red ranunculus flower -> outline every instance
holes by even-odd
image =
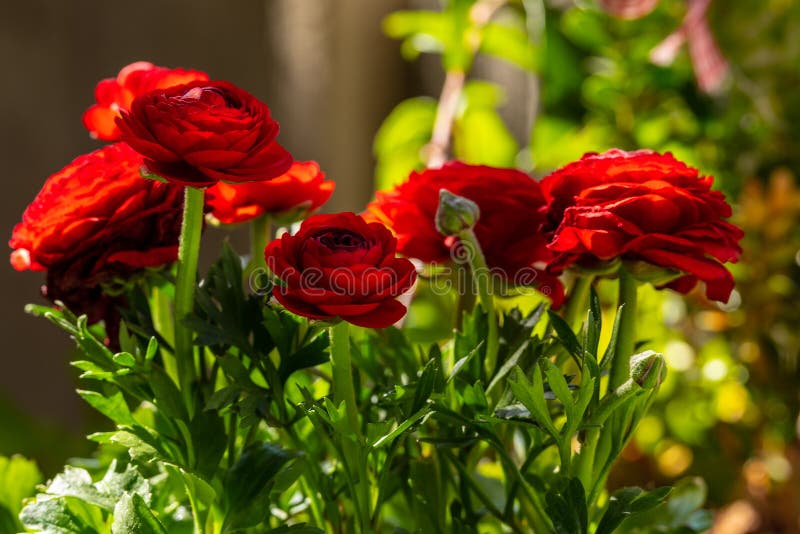
[[[155,89],[161,89],[198,80],[208,80],[208,75],[200,71],[160,67],[148,62],[141,61],[125,66],[115,78],[108,78],[100,81],[95,88],[95,98],[97,103],[89,108],[83,115],[83,124],[94,138],[113,142],[120,138],[121,133],[115,122],[121,111],[129,111],[132,101],[138,96]]]
[[[152,91],[138,97],[133,101],[129,112],[123,112],[117,123],[122,132],[122,139],[144,156],[147,171],[176,184],[200,187],[212,186],[219,181],[238,183],[268,180],[286,173],[292,162],[292,156],[275,141],[279,129],[278,123],[271,119],[269,108],[250,94],[228,82],[216,81],[198,81]]]
[[[738,242],[743,234],[741,230],[724,220],[731,215],[731,209],[721,192],[711,190],[713,177],[699,175],[698,170],[683,164],[668,153],[663,155],[647,150],[628,152],[614,149],[602,154],[590,154],[554,172],[543,180],[542,187],[550,203],[549,217],[551,229],[556,231],[549,247],[559,255],[552,267],[557,272],[573,263],[588,264],[619,258],[626,260],[641,261],[673,271],[681,275],[667,286],[685,293],[695,286],[698,280],[705,282],[707,297],[726,302],[734,285],[733,278],[722,263],[737,260],[741,252]]]
[[[316,210],[330,198],[335,186],[334,181],[325,181],[325,176],[315,161],[301,162],[296,161],[286,173],[279,177],[268,181],[237,184],[219,183],[206,191],[206,203],[211,209],[211,216],[224,224],[233,224],[245,222],[266,214],[298,220]]]
[[[13,250],[10,263],[17,270],[47,271],[46,296],[52,300],[61,300],[75,310],[88,314],[91,322],[104,318],[110,304],[103,296],[101,285],[108,284],[148,267],[158,267],[176,260],[182,209],[182,189],[177,186],[142,179],[139,174],[142,158],[126,144],[117,143],[79,157],[48,179],[37,196],[24,212],[21,222],[14,229],[9,244]]]
[[[281,281],[273,290],[274,297],[290,311],[309,318],[325,320],[339,318],[356,325],[371,328],[383,328],[392,325],[404,316],[407,308],[395,299],[408,290],[414,283],[416,276],[415,268],[409,260],[396,257],[396,240],[388,229],[380,223],[369,223],[351,212],[331,215],[315,215],[305,220],[296,235],[286,234],[270,243],[265,250],[266,262],[270,269]]]
[[[557,277],[546,272],[546,266],[554,255],[547,248],[548,238],[539,230],[546,221],[544,211],[546,203],[538,183],[522,171],[450,162],[441,168],[412,173],[406,182],[389,191],[377,193],[376,200],[368,206],[367,217],[385,223],[398,238],[398,251],[403,255],[429,263],[443,263],[451,259],[454,242],[440,234],[434,225],[440,190],[444,189],[475,202],[481,211],[474,230],[486,258],[488,267],[514,285],[535,285],[553,300],[554,306],[559,306],[563,299],[563,288]]]

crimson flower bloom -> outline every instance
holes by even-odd
[[[139,175],[141,157],[127,145],[119,142],[79,157],[47,180],[14,229],[9,244],[12,249],[11,264],[17,270],[47,271],[45,294],[51,300],[61,300],[77,311],[88,314],[91,322],[103,318],[111,304],[104,296],[101,286],[126,278],[146,268],[160,266],[176,261],[182,209],[182,191],[180,187],[143,179]]]
[[[117,123],[122,132],[122,139],[144,156],[147,172],[157,175],[170,182],[186,186],[207,187],[222,181],[237,183],[268,180],[284,174],[292,163],[292,156],[275,141],[279,128],[278,123],[271,119],[269,108],[250,94],[230,83],[221,81],[198,81],[152,91],[136,97],[129,112],[123,112]]]
[[[303,221],[296,235],[286,234],[270,243],[264,251],[268,267],[281,282],[273,289],[273,296],[290,311],[312,319],[329,320],[338,318],[359,326],[371,328],[383,328],[392,325],[404,316],[407,308],[396,299],[413,286],[416,276],[415,268],[409,260],[396,257],[396,240],[388,229],[380,223],[369,223],[351,212],[331,215],[315,215]]]
[[[742,251],[738,243],[743,234],[741,230],[725,220],[731,215],[731,209],[721,192],[711,190],[713,177],[700,176],[698,170],[681,163],[668,153],[660,154],[647,150],[628,152],[614,149],[602,154],[589,154],[547,176],[542,182],[542,188],[550,203],[549,215],[550,227],[555,232],[550,247],[558,256],[551,267],[556,273],[573,264],[590,265],[600,260],[622,259],[643,262],[673,271],[679,276],[667,286],[681,292],[689,292],[699,280],[705,282],[707,297],[726,302],[734,286],[733,278],[722,263],[737,260]]]
[[[139,61],[123,67],[115,78],[108,78],[100,81],[95,88],[95,96],[96,104],[90,107],[83,115],[83,124],[93,137],[107,141],[119,141],[121,133],[115,122],[121,111],[129,110],[132,102],[137,96],[156,89],[161,89],[198,80],[208,80],[208,75],[199,71],[161,67],[145,61]]]
[[[366,215],[369,219],[381,221],[393,231],[398,240],[398,253],[428,263],[443,263],[452,260],[455,243],[453,238],[445,238],[434,226],[441,188],[469,199],[478,205],[480,212],[474,231],[490,269],[515,285],[535,285],[553,300],[555,306],[559,306],[563,299],[563,287],[556,277],[546,272],[546,268],[553,255],[547,248],[548,237],[539,231],[545,221],[545,200],[538,183],[522,171],[452,162],[438,169],[428,169],[421,172],[413,172],[406,182],[389,191],[378,192],[375,201],[368,206]]]
[[[206,191],[206,204],[210,207],[212,217],[224,224],[235,224],[245,222],[266,214],[277,217],[285,222],[290,222],[303,218],[317,209],[328,200],[333,192],[335,185],[333,181],[326,181],[323,173],[316,162],[299,162],[295,161],[286,173],[269,181],[238,184],[228,184],[220,182]]]

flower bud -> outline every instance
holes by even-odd
[[[630,361],[630,378],[643,389],[648,390],[658,387],[664,379],[666,372],[666,368],[663,354],[649,350],[633,356]]]
[[[439,232],[446,236],[458,235],[465,230],[473,228],[479,218],[480,212],[478,205],[473,201],[463,197],[456,195],[445,189],[441,189],[439,193],[439,202],[435,220],[436,227]]]

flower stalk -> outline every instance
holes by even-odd
[[[270,218],[268,214],[265,214],[252,221],[250,231],[251,253],[250,268],[252,272],[258,269],[266,270],[266,265],[264,252],[267,244],[271,238],[272,231]]]
[[[352,480],[353,497],[361,533],[370,532],[370,492],[367,471],[367,459],[361,448],[363,441],[358,415],[358,410],[353,382],[348,322],[341,321],[329,327],[333,390],[333,395],[336,403],[344,403],[346,420],[349,433],[354,439],[347,437],[342,438],[342,448],[346,463],[346,467]]]
[[[193,417],[194,409],[192,386],[196,374],[192,332],[183,322],[193,311],[200,242],[203,223],[204,190],[192,187],[186,187],[184,208],[178,255],[178,266],[175,297],[175,351],[176,365],[180,388],[190,417]]]
[[[623,307],[618,311],[621,315],[619,322],[619,328],[617,341],[612,362],[608,388],[610,392],[621,386],[626,380],[629,374],[631,358],[635,350],[636,336],[637,296],[638,283],[631,273],[621,265],[618,276],[619,282],[618,305]]]

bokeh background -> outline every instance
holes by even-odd
[[[667,151],[709,173],[735,206],[734,220],[746,230],[744,261],[733,267],[738,287],[728,305],[714,306],[697,299],[644,290],[642,309],[653,321],[646,329],[650,346],[664,352],[671,370],[657,402],[610,479],[612,484],[668,485],[686,477],[700,477],[706,505],[716,510],[717,532],[800,532],[800,447],[798,443],[800,399],[800,189],[800,3],[795,0],[513,0],[496,15],[501,22],[528,33],[527,45],[505,43],[504,53],[480,55],[469,79],[494,81],[494,86],[473,83],[456,119],[455,136],[479,135],[480,144],[455,143],[456,155],[466,160],[518,166],[538,176],[591,150],[649,148]],[[240,85],[267,101],[282,126],[280,141],[300,159],[316,159],[338,187],[326,210],[361,210],[372,195],[376,178],[381,185],[391,184],[419,162],[422,142],[399,134],[424,123],[445,79],[441,62],[426,40],[395,41],[385,35],[381,23],[388,14],[401,9],[439,8],[438,0],[193,0],[121,2],[5,1],[0,26],[0,64],[5,75],[0,90],[0,158],[4,175],[0,229],[7,236],[46,177],[78,155],[100,146],[81,128],[80,115],[92,102],[94,84],[132,61],[147,60],[164,66],[195,68]],[[71,456],[91,454],[91,444],[82,437],[98,426],[74,393],[78,375],[67,364],[72,345],[58,330],[22,312],[24,304],[37,300],[42,276],[0,268],[3,353],[0,369],[0,454],[22,453],[37,460],[50,476]],[[423,95],[393,113],[395,128],[385,127],[376,152],[372,142],[384,119],[401,101]],[[213,256],[226,233],[207,231],[204,247]],[[243,243],[245,236],[232,234],[233,243]],[[399,37],[403,28],[388,26]]]

